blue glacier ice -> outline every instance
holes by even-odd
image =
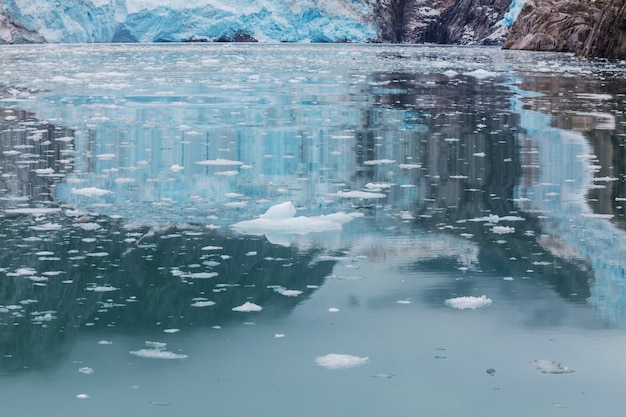
[[[515,21],[521,12],[522,9],[528,0],[513,0],[510,5],[508,10],[501,21],[499,23],[507,28],[512,26]]]
[[[335,42],[347,40],[358,42],[376,39],[377,30],[374,18],[374,0],[315,0],[301,1],[279,0],[192,0],[183,2],[166,0],[5,0],[0,5],[4,13],[25,28],[39,33],[50,43],[126,42],[170,42],[232,39],[238,35],[248,35],[260,41],[273,42]]]

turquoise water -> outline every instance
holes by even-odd
[[[503,51],[493,48],[363,45],[316,45],[163,44],[157,45],[41,45],[4,47],[0,63],[0,246],[0,386],[2,415],[19,416],[242,416],[437,416],[620,415],[624,402],[626,321],[625,146],[623,106],[626,92],[622,66],[615,63],[582,60],[570,55]]]

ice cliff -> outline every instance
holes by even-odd
[[[0,0],[0,43],[40,42],[169,42],[192,41],[337,42],[425,42],[467,44],[488,43],[502,43],[509,27],[525,0],[304,0],[191,0],[184,2],[167,0]]]

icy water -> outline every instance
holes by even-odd
[[[623,63],[591,62],[567,55],[501,51],[495,48],[361,45],[304,45],[164,44],[144,45],[2,46],[0,58],[0,416],[94,416],[620,416],[626,405],[626,240],[624,210],[626,199],[626,72]]]

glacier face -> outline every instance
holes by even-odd
[[[173,42],[197,40],[232,40],[242,35],[261,41],[288,42],[338,42],[348,40],[358,42],[378,39],[375,18],[375,0],[191,0],[183,2],[171,0],[5,0],[1,4],[3,13],[25,29],[38,33],[48,42],[78,43],[83,42]]]

